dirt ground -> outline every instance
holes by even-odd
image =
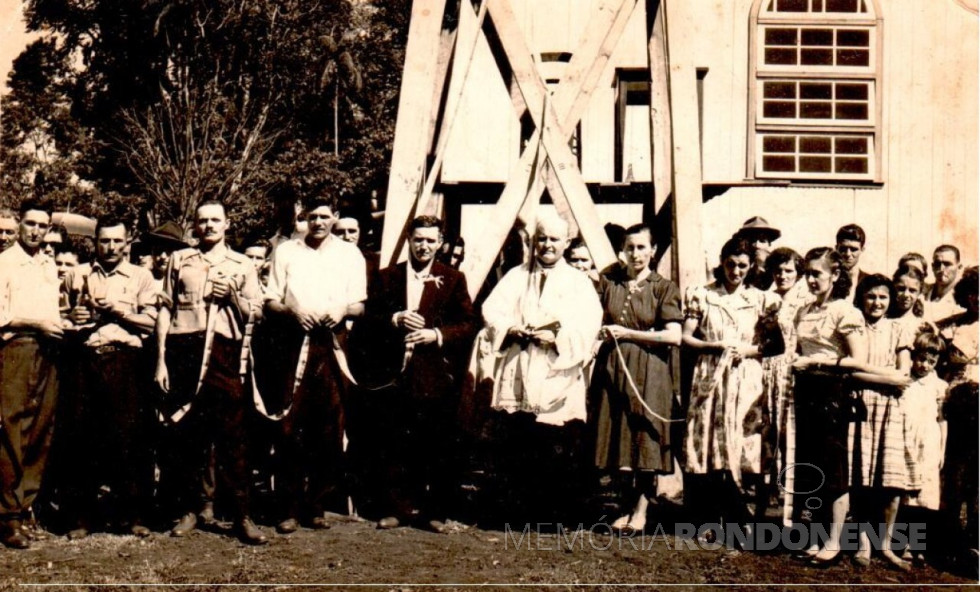
[[[14,589],[26,584],[75,584],[84,589],[117,588],[141,584],[165,584],[160,589],[180,589],[196,585],[195,590],[217,589],[222,584],[274,584],[273,589],[294,584],[322,584],[343,590],[344,584],[377,585],[377,589],[398,590],[426,584],[438,585],[441,590],[457,589],[453,584],[490,585],[503,589],[536,588],[545,584],[561,584],[550,589],[589,589],[595,584],[620,583],[648,589],[656,584],[691,584],[690,589],[709,584],[894,584],[896,588],[914,585],[972,583],[968,580],[924,564],[908,575],[890,569],[877,557],[869,568],[860,571],[847,560],[822,571],[804,566],[784,553],[757,553],[726,550],[690,550],[685,540],[658,534],[632,539],[614,539],[601,529],[540,535],[532,532],[521,540],[521,531],[489,530],[450,522],[450,533],[441,535],[408,528],[378,531],[372,522],[337,517],[329,531],[301,530],[285,537],[266,527],[272,541],[264,547],[248,547],[219,532],[198,531],[185,539],[174,539],[160,532],[143,541],[130,536],[96,534],[78,542],[55,536],[24,552],[0,548],[0,589]]]

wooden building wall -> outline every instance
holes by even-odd
[[[978,236],[978,74],[978,16],[953,0],[879,0],[883,29],[883,71],[882,102],[883,182],[878,186],[752,186],[746,184],[746,161],[749,66],[749,20],[753,0],[669,0],[668,25],[695,22],[696,30],[671,30],[672,62],[684,76],[696,77],[698,68],[707,69],[703,82],[703,178],[706,185],[714,185],[720,193],[703,206],[704,242],[708,262],[713,265],[722,244],[744,220],[759,214],[784,231],[780,244],[803,250],[833,243],[836,229],[845,223],[856,222],[868,231],[869,242],[863,262],[867,269],[891,273],[899,257],[910,249],[929,255],[935,246],[948,242],[962,247],[965,261],[977,262]]]
[[[882,64],[881,183],[836,184],[762,182],[748,177],[747,170],[750,15],[757,7],[753,0],[666,0],[671,76],[688,84],[699,77],[701,155],[705,202],[699,211],[706,265],[714,264],[721,245],[749,216],[762,215],[784,232],[779,243],[803,251],[814,246],[832,244],[837,227],[854,221],[865,228],[870,236],[863,267],[890,273],[900,255],[912,249],[928,255],[935,246],[948,241],[962,247],[966,262],[977,262],[978,204],[978,16],[954,0],[877,0],[883,27]],[[519,154],[521,129],[513,108],[508,86],[501,76],[485,40],[479,40],[441,174],[443,183],[503,183]],[[586,182],[607,184],[622,180],[615,177],[617,102],[616,72],[647,68],[646,3],[640,2],[589,106],[580,126],[581,169]],[[510,0],[533,50],[543,53],[572,52],[598,0]],[[649,120],[634,110],[627,116],[628,130],[622,141],[626,152],[649,141]],[[458,55],[475,35],[475,17],[465,1],[459,23]],[[635,181],[650,180],[649,158],[636,157],[632,175]],[[698,127],[675,128],[674,142],[691,139],[676,136]],[[561,62],[541,66],[560,77]],[[453,76],[461,75],[463,59],[453,61]],[[687,260],[687,267],[704,267]]]

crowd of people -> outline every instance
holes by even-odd
[[[446,242],[441,219],[420,215],[406,227],[407,261],[380,269],[377,255],[359,249],[359,220],[339,214],[332,199],[317,196],[304,204],[305,232],[228,248],[229,211],[215,201],[196,208],[193,246],[171,222],[133,242],[130,226],[117,218],[101,218],[87,250],[54,232],[45,206],[25,201],[18,212],[0,211],[0,441],[0,542],[20,549],[47,535],[34,512],[39,493],[56,498],[73,540],[103,528],[149,537],[156,512],[179,538],[223,514],[243,543],[265,544],[269,535],[252,521],[254,475],[265,470],[273,477],[274,523],[279,534],[330,527],[331,513],[351,502],[383,530],[407,525],[444,533],[466,472],[486,468],[508,499],[509,518],[542,521],[605,475],[620,490],[622,509],[610,528],[626,538],[643,532],[658,494],[658,477],[684,473],[684,502],[698,523],[752,527],[777,499],[783,523],[826,524],[828,537],[799,556],[814,567],[830,565],[842,556],[841,536],[847,522],[887,526],[880,552],[890,565],[908,571],[921,548],[892,548],[890,538],[899,516],[931,525],[930,551],[950,556],[977,550],[978,270],[963,267],[955,245],[937,246],[930,262],[922,254],[907,253],[892,274],[869,273],[859,265],[868,239],[854,223],[840,228],[833,245],[804,253],[773,245],[782,234],[758,216],[743,223],[721,249],[712,281],[683,290],[654,271],[656,237],[642,224],[609,233],[620,261],[604,270],[595,269],[586,244],[572,238],[563,219],[543,215],[522,242],[520,262],[499,270],[474,303],[462,272],[463,242]],[[868,566],[873,545],[863,529],[853,564]]]

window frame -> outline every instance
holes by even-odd
[[[868,13],[788,12],[782,13],[764,12],[775,0],[754,0],[750,15],[748,98],[747,107],[746,178],[750,180],[784,180],[792,182],[880,183],[885,174],[885,166],[882,134],[883,112],[883,21],[878,0],[863,0]],[[767,134],[781,134],[801,136],[816,135],[860,135],[870,137],[868,174],[763,172],[762,137]],[[843,29],[867,29],[869,33],[869,66],[784,66],[763,64],[766,27],[784,28],[827,28],[835,31]],[[860,82],[869,84],[868,107],[868,120],[804,119],[765,117],[763,113],[763,85],[769,81],[797,82],[796,104],[801,103],[799,84],[807,81],[837,83]],[[798,48],[803,40],[798,38]]]

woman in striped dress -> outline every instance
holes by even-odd
[[[911,362],[911,348],[914,337],[907,323],[885,317],[896,294],[891,280],[884,275],[876,274],[864,278],[857,288],[855,301],[864,315],[868,355],[866,371],[874,372],[874,377],[862,372],[853,374],[862,388],[859,392],[857,413],[853,425],[852,439],[851,476],[854,512],[859,521],[871,528],[878,522],[872,518],[884,509],[886,537],[882,544],[882,554],[895,566],[906,571],[911,566],[891,551],[890,541],[902,495],[912,489],[909,459],[906,454],[904,411],[900,403]],[[861,566],[869,564],[871,551],[869,537],[863,529],[859,537],[860,547],[854,561]]]

